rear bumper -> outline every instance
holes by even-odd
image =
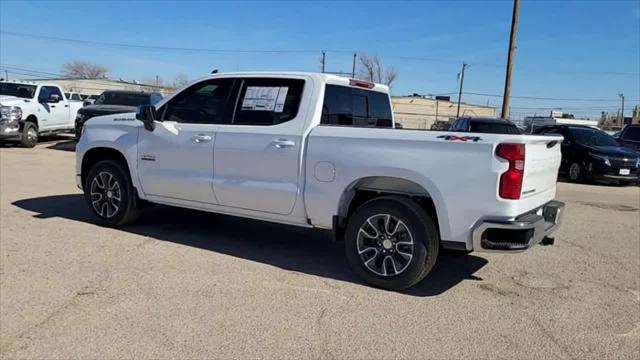
[[[509,252],[513,253],[523,251],[541,242],[545,237],[549,237],[560,225],[565,204],[559,201],[554,200],[547,203],[541,207],[517,217],[513,220],[507,221],[502,221],[486,220],[478,223],[473,231],[473,247],[475,251],[496,252]]]

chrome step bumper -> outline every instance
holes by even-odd
[[[513,220],[509,221],[498,221],[488,220],[480,222],[473,231],[473,247],[475,251],[494,252],[521,252],[541,242],[552,234],[560,225],[565,203],[553,200],[541,207],[525,214],[519,216]]]

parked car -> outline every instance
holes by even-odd
[[[640,152],[640,124],[629,124],[620,132],[614,136],[619,143],[624,146],[635,150]]]
[[[521,252],[540,242],[550,244],[564,204],[554,200],[560,159],[560,137],[511,134],[483,134],[472,138],[447,131],[395,130],[388,86],[326,74],[260,72],[209,75],[153,105],[141,106],[137,113],[102,116],[88,121],[76,148],[76,181],[97,221],[108,226],[121,226],[134,221],[144,201],[307,227],[333,230],[334,238],[344,240],[346,256],[353,270],[371,285],[388,289],[405,289],[422,280],[434,266],[440,248],[468,251]]]
[[[80,94],[76,92],[65,92],[65,96],[67,100],[76,101],[81,101],[83,100]]]
[[[84,106],[92,105],[99,96],[100,95],[81,95],[83,102]]]
[[[40,136],[58,133],[73,132],[76,114],[82,103],[74,101],[68,101],[64,95],[62,90],[58,85],[52,84],[18,81],[1,81],[0,86],[0,108],[1,112],[0,125],[0,142],[19,142],[25,147],[31,148],[35,146]]]
[[[92,117],[111,114],[126,113],[136,111],[136,107],[142,105],[152,105],[158,102],[163,96],[159,93],[154,92],[122,91],[110,90],[102,93],[93,104],[82,107],[78,112],[75,122],[75,131],[76,139],[80,138],[82,131],[83,124]]]
[[[449,131],[464,132],[482,133],[505,134],[522,134],[522,131],[513,123],[507,120],[494,118],[474,117],[459,117],[452,125]]]
[[[570,125],[554,125],[536,129],[534,133],[547,135],[560,134],[565,138],[562,144],[562,164],[559,171],[565,172],[571,181],[578,182],[589,180],[594,180],[610,182],[628,183],[637,182],[639,178],[640,154],[634,150],[621,146],[614,138],[602,131],[588,126]]]

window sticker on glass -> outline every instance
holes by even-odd
[[[267,111],[282,112],[288,90],[288,87],[274,87],[252,86],[248,86],[243,101],[241,110],[258,111]]]

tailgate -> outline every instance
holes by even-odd
[[[545,197],[551,192],[555,193],[555,189],[559,167],[561,160],[561,143],[563,139],[561,136],[535,136],[526,136],[524,177],[523,180],[521,198],[524,199],[538,196]]]

